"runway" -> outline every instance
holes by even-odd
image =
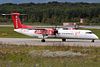
[[[91,40],[83,40],[71,39],[67,39],[67,41],[66,42],[62,42],[61,39],[46,39],[46,42],[41,42],[41,39],[29,38],[0,38],[0,44],[7,44],[12,45],[10,44],[15,45],[27,45],[40,46],[80,46],[87,47],[91,46],[100,47],[100,40],[95,40],[94,44],[93,42],[92,44]]]

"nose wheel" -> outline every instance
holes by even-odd
[[[90,42],[94,42],[94,38],[93,40]]]
[[[41,42],[45,42],[45,39],[42,39]]]
[[[62,42],[65,42],[66,41],[65,37],[63,40],[62,38]]]

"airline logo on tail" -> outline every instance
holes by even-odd
[[[16,19],[15,23],[16,21],[16,28],[18,28],[18,17],[16,15],[15,19]]]

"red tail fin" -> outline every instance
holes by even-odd
[[[19,17],[20,15],[20,13],[11,13],[11,16],[13,21],[14,27],[15,29],[22,28],[32,28],[32,26],[25,25],[21,24],[21,21]]]
[[[14,27],[15,29],[20,28],[22,28],[21,22],[19,17],[20,13],[12,13],[11,16],[13,21]]]

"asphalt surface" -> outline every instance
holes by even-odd
[[[19,45],[28,45],[41,46],[80,46],[87,47],[91,46],[100,47],[100,40],[95,40],[94,44],[93,42],[90,41],[92,40],[83,40],[71,39],[67,39],[67,41],[66,42],[62,42],[61,39],[46,39],[46,42],[41,42],[41,39],[29,38],[0,38],[0,43],[2,44],[6,44]]]
[[[94,29],[100,29],[100,26],[80,26],[81,28],[85,28]]]

